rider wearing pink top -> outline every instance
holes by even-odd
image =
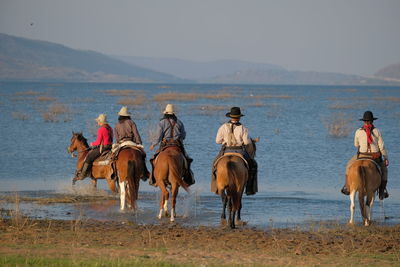
[[[98,129],[97,134],[97,139],[89,145],[93,146],[97,146],[104,145],[102,146],[112,145],[113,141],[113,137],[112,139],[113,133],[112,129],[108,124],[104,124]]]

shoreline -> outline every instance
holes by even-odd
[[[341,225],[335,228],[322,228],[305,230],[285,229],[272,229],[263,230],[245,227],[234,229],[223,227],[208,227],[204,226],[194,227],[183,226],[166,220],[158,225],[140,225],[130,222],[103,221],[79,219],[73,220],[40,220],[19,216],[15,213],[10,219],[0,218],[0,259],[6,260],[21,257],[26,260],[41,258],[42,264],[47,260],[73,261],[77,262],[84,261],[96,263],[109,259],[113,263],[127,260],[128,265],[138,261],[138,265],[183,265],[200,266],[241,264],[246,265],[314,265],[318,264],[331,265],[373,265],[377,264],[392,265],[400,262],[400,225],[388,226],[379,226],[373,225],[369,227]]]

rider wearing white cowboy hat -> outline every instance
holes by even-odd
[[[372,159],[380,166],[382,174],[382,178],[381,183],[379,190],[379,197],[381,200],[388,197],[389,195],[386,189],[388,172],[387,167],[389,164],[387,151],[385,148],[384,142],[380,131],[374,126],[373,121],[378,119],[373,116],[373,113],[370,111],[366,111],[363,116],[363,118],[359,120],[364,122],[362,127],[356,130],[354,140],[354,145],[358,150],[356,155],[352,157],[348,163],[346,169],[346,176],[347,174],[347,169],[353,162],[359,158],[365,158]],[[346,185],[342,188],[341,192],[346,195],[350,195]]]
[[[115,138],[117,143],[120,144],[126,141],[131,141],[138,145],[142,145],[142,141],[135,122],[131,118],[131,114],[128,110],[126,106],[123,106],[118,113],[119,117],[115,127]],[[144,181],[148,179],[149,175],[145,161],[146,155],[144,151],[142,151],[144,166],[143,165],[144,171],[142,178]]]
[[[93,142],[89,145],[92,147],[88,154],[84,163],[81,171],[77,173],[77,177],[73,180],[81,180],[89,175],[91,166],[95,159],[99,157],[102,153],[102,152],[107,150],[111,150],[113,141],[113,132],[112,128],[108,125],[107,118],[105,114],[101,114],[94,120],[98,123],[99,128],[97,132],[97,140]]]
[[[185,127],[181,120],[178,119],[175,113],[173,104],[167,104],[163,112],[163,118],[159,122],[157,126],[156,132],[156,136],[150,146],[150,150],[153,150],[156,145],[160,144],[160,147],[150,160],[153,168],[153,161],[162,150],[168,143],[173,143],[178,145],[181,149],[188,163],[188,167],[183,178],[183,179],[189,186],[195,183],[194,177],[190,167],[192,160],[187,154],[183,144],[183,140],[185,139],[186,135]],[[154,177],[150,174],[150,178],[149,182],[151,186],[155,184]]]

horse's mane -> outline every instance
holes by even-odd
[[[76,133],[76,134],[78,141],[80,141],[86,146],[84,147],[89,147],[87,140],[83,135],[82,133]]]

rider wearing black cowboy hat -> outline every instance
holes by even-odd
[[[373,124],[373,121],[378,119],[373,116],[373,114],[371,111],[366,111],[360,121],[363,121],[364,123],[362,127],[356,131],[354,139],[354,144],[358,149],[357,155],[353,156],[353,157],[348,163],[346,169],[346,175],[347,173],[347,168],[356,160],[360,158],[367,158],[372,159],[380,166],[381,170],[382,177],[381,184],[379,190],[379,197],[381,200],[388,197],[389,195],[386,189],[388,172],[387,167],[389,165],[388,156],[381,133]],[[346,195],[350,195],[346,185],[342,188],[341,192]]]
[[[242,154],[247,161],[249,166],[249,178],[246,187],[246,195],[254,195],[257,191],[257,162],[249,155],[244,146],[252,142],[250,138],[248,133],[248,129],[239,122],[241,117],[244,116],[241,112],[240,107],[232,107],[230,112],[226,113],[226,117],[230,117],[230,120],[222,125],[217,132],[216,141],[217,144],[222,144],[221,150],[215,159],[213,164],[211,188],[211,192],[217,193],[217,189],[215,183],[215,164],[218,159],[223,156],[225,152],[234,152]]]

